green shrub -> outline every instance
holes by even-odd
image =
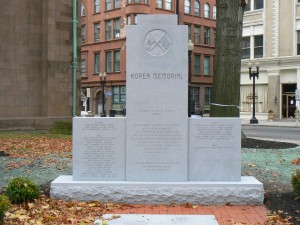
[[[3,220],[5,215],[5,211],[7,211],[10,205],[10,202],[7,196],[4,195],[0,195],[0,224],[3,224]]]
[[[300,169],[297,169],[296,172],[296,174],[293,174],[292,177],[292,183],[295,193],[300,196]]]
[[[7,195],[12,203],[15,204],[19,204],[25,202],[31,202],[35,199],[39,197],[40,191],[38,186],[32,181],[25,177],[19,177],[12,179],[9,183],[7,189]]]
[[[54,123],[53,127],[49,130],[51,132],[49,133],[56,134],[72,134],[72,123],[68,122],[66,122],[58,121]]]

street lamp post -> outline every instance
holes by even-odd
[[[176,0],[176,11],[178,23],[179,26],[179,12],[180,14],[179,9],[179,0]]]
[[[249,60],[248,66],[249,70],[249,73],[250,81],[253,76],[253,97],[252,95],[253,99],[252,101],[253,105],[253,110],[252,119],[250,119],[250,124],[257,124],[258,122],[258,121],[255,116],[255,76],[258,80],[259,76],[259,70],[260,64],[258,60],[257,61],[255,64],[256,68],[256,71],[251,71],[252,69],[252,64]]]
[[[192,56],[192,52],[194,48],[194,43],[190,40],[189,39],[188,46],[188,62],[189,66],[188,73],[188,117],[191,117],[191,85],[192,69],[192,64],[191,60]]]
[[[105,96],[104,89],[106,82],[106,75],[107,75],[105,71],[102,75],[101,71],[99,74],[100,80],[100,84],[102,88],[102,112],[100,116],[102,117],[106,117],[105,108],[104,110],[105,102]]]

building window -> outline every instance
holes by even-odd
[[[205,87],[205,105],[210,105],[211,101],[211,88],[209,87]]]
[[[242,45],[241,54],[241,59],[250,59],[250,37],[243,37],[242,40],[241,47]]]
[[[135,13],[134,18],[134,23],[136,26],[137,22],[137,15]]]
[[[246,11],[250,11],[251,9],[251,1],[253,0],[248,0],[248,2],[245,7],[244,9],[245,13]]]
[[[114,50],[114,72],[120,72],[120,50],[116,50],[115,52]]]
[[[206,27],[204,29],[204,44],[206,45],[210,45],[210,28]]]
[[[114,8],[120,8],[120,0],[114,0]]]
[[[112,68],[112,53],[111,51],[107,51],[106,53],[105,51],[105,60],[106,68],[106,72],[109,73],[113,71]]]
[[[263,35],[257,35],[259,36],[254,36],[254,58],[262,58],[263,56]]]
[[[84,5],[81,3],[81,17],[87,16],[86,15],[86,13]]]
[[[113,103],[125,103],[126,101],[126,86],[113,86]]]
[[[156,0],[156,7],[159,8],[163,8],[163,1],[161,0]]]
[[[100,23],[95,23],[94,26],[94,42],[99,42],[100,40]]]
[[[213,19],[216,20],[217,15],[217,11],[216,6],[213,6]]]
[[[191,4],[190,0],[185,0],[184,3],[184,13],[187,14],[191,14]]]
[[[201,55],[194,55],[194,74],[199,75],[201,74],[201,70],[200,72],[201,66],[200,68],[201,62]]]
[[[100,0],[94,0],[94,13],[99,13],[100,11]]]
[[[204,74],[205,76],[209,76],[210,74],[210,56],[205,56],[204,59]]]
[[[214,46],[216,46],[216,29],[213,29],[213,40],[214,44],[213,42]]]
[[[80,67],[80,71],[81,77],[85,77],[86,75],[86,61],[85,60],[81,60]]]
[[[110,20],[105,21],[105,40],[111,40],[112,38],[112,28],[113,30],[113,39],[117,39],[120,38],[120,18],[116,18],[118,19]],[[129,16],[128,16],[127,19],[131,17]]]
[[[300,55],[300,31],[297,31],[297,55]]]
[[[172,6],[173,4],[172,0],[165,0],[165,9],[170,10],[172,10]]]
[[[200,103],[199,99],[200,87],[191,87],[191,99],[194,100],[195,104],[195,108],[191,110],[195,110],[197,106],[198,107],[198,106],[200,107],[199,103]],[[197,105],[196,104],[197,102]]]
[[[120,72],[120,50],[115,50],[113,51],[106,51],[105,54],[105,61],[106,71],[107,73],[114,72]]]
[[[200,5],[199,1],[196,0],[194,4],[194,15],[196,16],[200,16]]]
[[[114,39],[118,39],[120,36],[120,19],[118,18],[119,19],[114,19],[113,22],[114,35]]]
[[[141,3],[141,0],[135,0],[135,3]]]
[[[126,24],[129,25],[131,24],[131,16],[129,15],[128,14]]]
[[[81,28],[81,37],[82,43],[85,43],[86,41],[86,25],[82,25]]]
[[[257,9],[261,9],[265,6],[263,4],[264,0],[254,0],[254,7],[255,11]]]
[[[111,10],[112,9],[112,5],[111,0],[105,0],[105,10],[108,11],[106,10]]]
[[[94,72],[95,74],[99,74],[100,72],[100,53],[98,52],[96,53],[94,53]]]
[[[109,20],[105,22],[105,40],[111,40],[111,31],[112,27],[111,24],[111,20]]]
[[[264,8],[264,0],[248,0],[248,1],[247,5],[246,5],[244,10],[247,11],[262,9]]]
[[[200,26],[195,26],[194,29],[194,43],[196,44],[200,44]]]
[[[188,27],[188,40],[191,40],[191,25],[187,25]]]
[[[204,17],[206,18],[210,18],[210,8],[209,4],[205,3],[207,4],[204,4]]]

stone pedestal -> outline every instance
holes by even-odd
[[[98,200],[102,202],[118,202],[132,204],[182,204],[186,203],[206,205],[223,205],[227,204],[234,205],[263,205],[263,184],[253,177],[242,177],[241,181],[235,182],[204,181],[176,182],[146,182],[114,181],[73,181],[72,176],[60,176],[51,183],[51,197],[69,200],[75,199],[79,201],[85,201]]]

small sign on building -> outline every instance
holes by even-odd
[[[298,102],[300,99],[300,89],[296,89],[295,93],[295,97]]]

